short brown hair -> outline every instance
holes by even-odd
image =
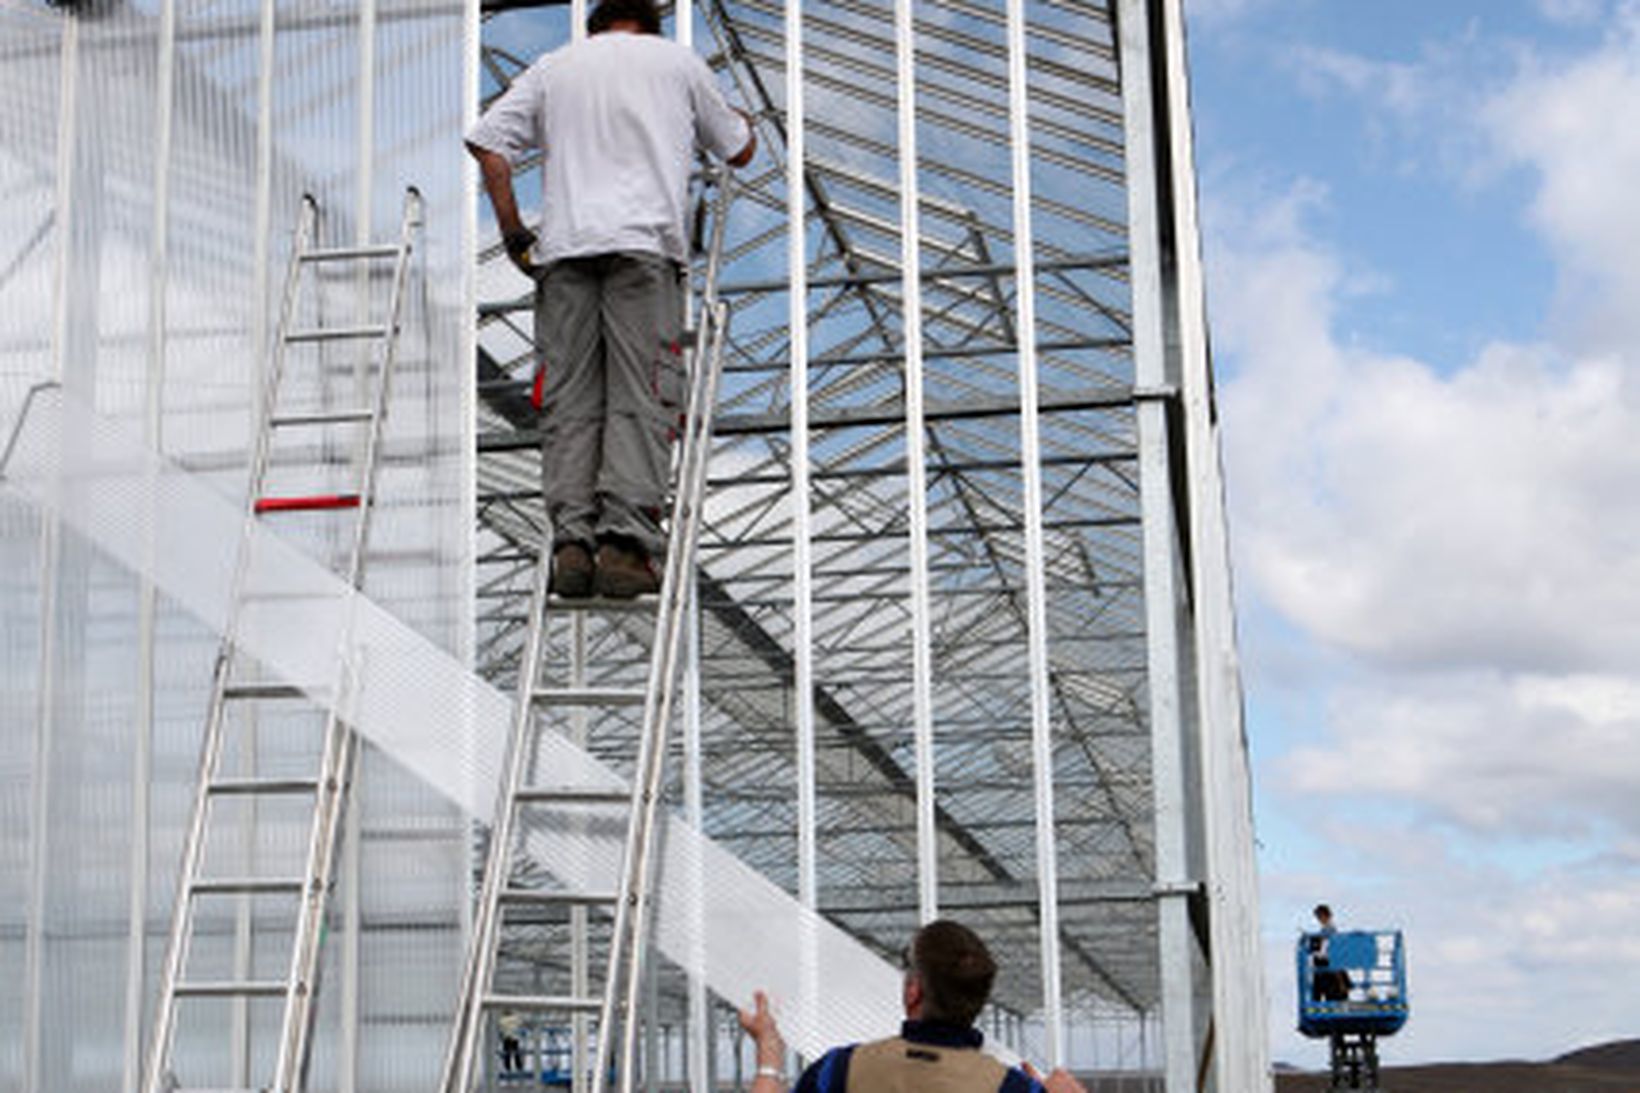
[[[650,0],[601,0],[587,18],[588,35],[596,35],[605,31],[616,22],[632,22],[638,24],[642,33],[657,35],[661,33],[661,18],[657,5]]]
[[[919,975],[923,988],[922,1019],[971,1026],[989,999],[997,968],[983,941],[969,928],[951,920],[937,920],[924,926],[914,935],[908,950],[908,969]]]

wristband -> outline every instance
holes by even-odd
[[[755,1077],[768,1077],[780,1082],[784,1083],[784,1074],[782,1069],[778,1067],[769,1065],[761,1065],[756,1068]]]

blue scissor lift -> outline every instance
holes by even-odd
[[[1296,954],[1298,989],[1298,1030],[1306,1036],[1330,1040],[1331,1088],[1379,1091],[1377,1038],[1395,1034],[1405,1023],[1409,1012],[1403,939],[1400,930],[1301,933]]]

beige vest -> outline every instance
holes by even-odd
[[[859,1045],[850,1056],[846,1093],[997,1093],[1007,1073],[1007,1068],[997,1060],[975,1048],[946,1047],[912,1042],[898,1037]]]

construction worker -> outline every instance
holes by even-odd
[[[985,945],[972,930],[951,920],[936,920],[919,929],[905,950],[902,1003],[906,1019],[897,1037],[831,1049],[805,1070],[797,1082],[796,1093],[907,1093],[927,1089],[958,1093],[1087,1093],[1081,1083],[1066,1070],[1056,1069],[1044,1079],[1031,1066],[1010,1067],[980,1050],[984,1035],[973,1025],[988,1000],[997,969]],[[780,1093],[784,1088],[784,1044],[762,991],[755,994],[753,1011],[739,1011],[740,1027],[754,1039],[759,1066],[750,1093]]]
[[[517,1011],[505,1011],[497,1021],[497,1026],[501,1047],[501,1068],[503,1074],[517,1073],[525,1069],[521,1038],[525,1025],[525,1017]]]
[[[628,597],[657,591],[665,538],[661,523],[670,470],[670,440],[681,410],[687,186],[698,148],[737,167],[750,162],[756,139],[748,116],[729,107],[707,65],[689,49],[660,36],[660,15],[652,0],[602,0],[587,19],[588,38],[543,56],[517,78],[467,134],[466,145],[478,162],[508,255],[535,283],[535,337],[543,428],[543,488],[554,537],[552,590],[564,597]],[[520,218],[512,181],[513,166],[536,149],[543,153],[543,215],[538,236]]]
[[[1331,941],[1338,933],[1330,906],[1324,903],[1315,906],[1313,913],[1318,927],[1310,936],[1309,946],[1313,971],[1311,993],[1312,1001],[1346,1001],[1349,996],[1351,981],[1347,971],[1331,968]]]

